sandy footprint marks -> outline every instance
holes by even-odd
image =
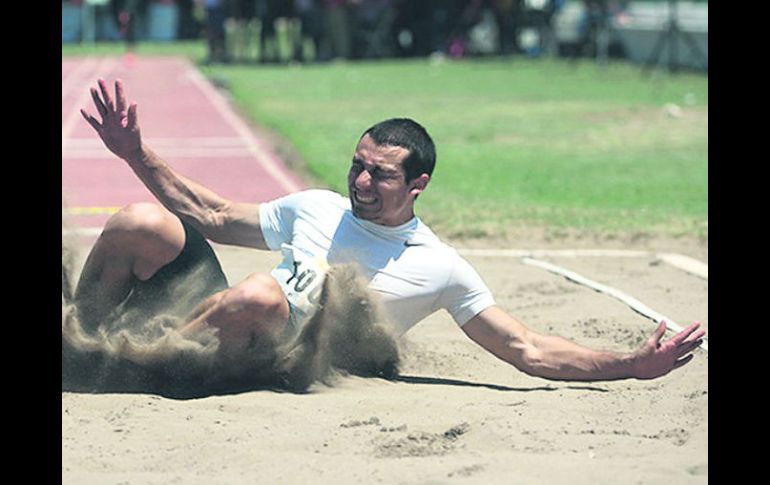
[[[468,423],[461,423],[443,432],[435,433],[420,431],[411,432],[404,436],[394,438],[389,436],[375,439],[375,445],[374,456],[382,458],[391,458],[414,457],[444,455],[452,452],[461,445],[461,437],[471,429]]]
[[[363,420],[353,420],[340,424],[341,428],[349,429],[370,426],[377,427],[379,434],[371,440],[374,456],[380,458],[392,458],[438,456],[450,453],[460,446],[462,441],[461,437],[470,431],[470,425],[466,422],[460,423],[442,432],[409,431],[406,424],[395,426],[385,426],[376,416]],[[471,473],[477,470],[465,471]],[[462,470],[457,470],[460,475]]]

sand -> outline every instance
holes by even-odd
[[[599,483],[702,484],[708,481],[708,353],[699,349],[690,364],[658,380],[591,383],[556,382],[530,377],[490,355],[467,338],[443,311],[414,326],[400,341],[400,376],[393,380],[340,375],[303,393],[262,390],[180,399],[149,393],[96,393],[62,392],[62,482],[66,484],[357,483],[450,483],[595,484]],[[512,258],[468,257],[495,294],[499,304],[534,329],[560,335],[592,347],[621,351],[632,351],[653,331],[655,324],[614,299]],[[550,258],[546,260],[628,293],[683,325],[699,319],[708,331],[708,282],[661,262],[652,255],[648,258]],[[253,272],[268,271],[278,260],[277,254],[214,246],[231,283]],[[684,253],[708,262],[705,245],[652,247],[656,242],[646,241],[642,249]],[[81,261],[89,243],[82,242]]]

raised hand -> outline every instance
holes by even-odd
[[[103,79],[98,79],[99,92],[93,86],[90,90],[95,107],[101,118],[101,123],[93,116],[83,109],[79,110],[83,117],[97,132],[107,148],[120,158],[130,161],[135,159],[141,155],[141,149],[142,145],[140,132],[137,120],[137,105],[133,102],[126,110],[126,101],[121,80],[115,80],[115,97],[114,102],[110,95],[107,84]]]
[[[662,320],[659,326],[642,348],[634,354],[635,362],[635,377],[642,379],[651,379],[662,376],[688,363],[693,357],[692,351],[701,345],[705,331],[698,329],[701,324],[697,321],[667,341],[660,342],[666,330],[666,322]]]

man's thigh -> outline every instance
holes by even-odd
[[[185,242],[182,252],[172,261],[164,266],[146,281],[137,280],[130,295],[117,309],[121,322],[120,327],[141,325],[148,318],[161,315],[184,319],[199,304],[207,298],[216,293],[228,288],[228,281],[212,248],[203,236],[182,220],[185,233]]]

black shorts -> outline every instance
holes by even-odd
[[[120,306],[120,314],[139,313],[142,319],[162,314],[182,318],[186,317],[196,306],[213,294],[229,287],[228,281],[212,248],[203,236],[188,224],[182,221],[185,233],[185,243],[182,251],[174,260],[163,267],[147,280],[137,282],[128,297]]]

